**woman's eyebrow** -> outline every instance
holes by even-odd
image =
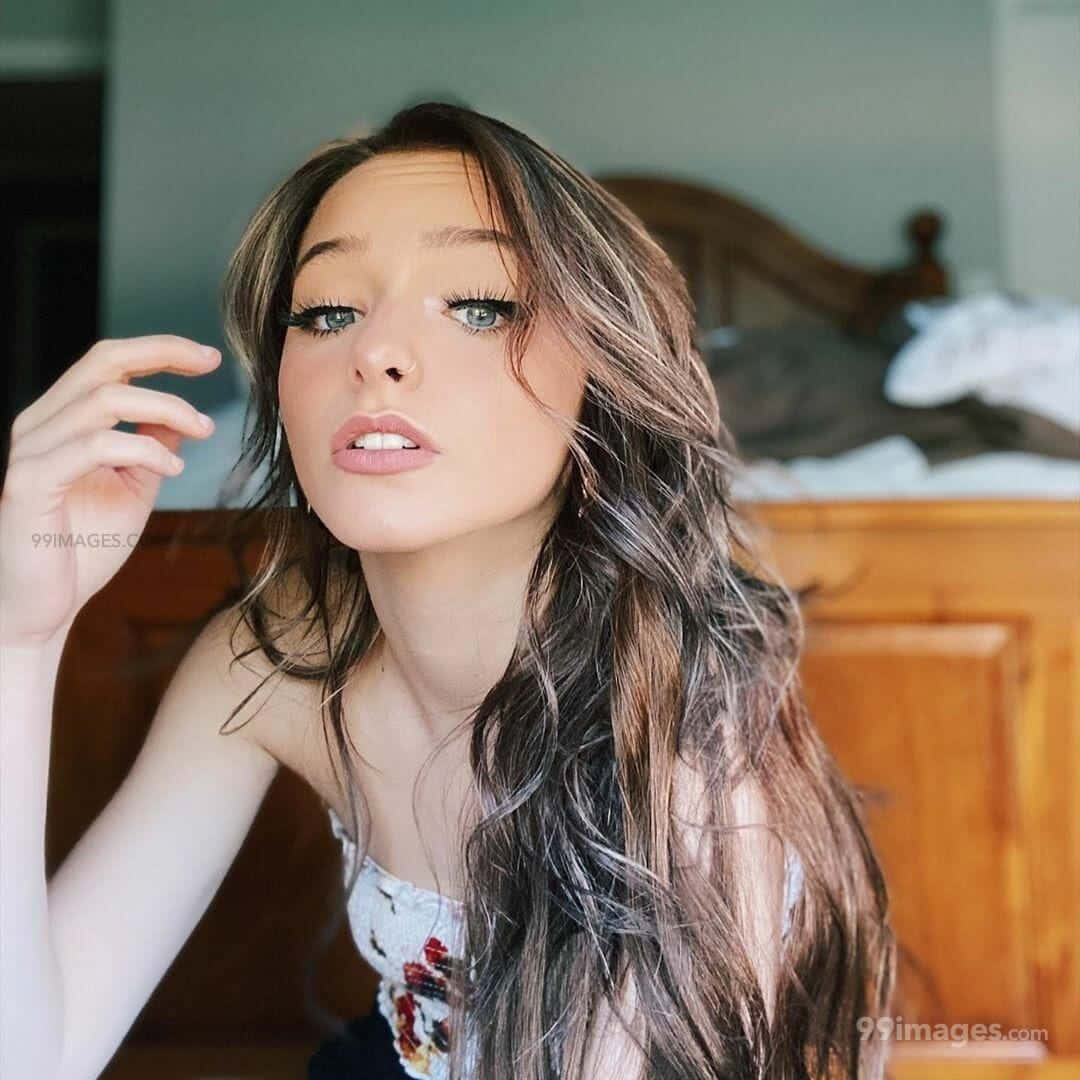
[[[516,246],[512,237],[500,230],[459,226],[444,226],[421,233],[420,244],[426,248],[445,248],[486,243],[495,243],[512,248]],[[312,244],[298,261],[294,273],[294,278],[307,263],[320,256],[362,253],[369,245],[369,236],[350,233]]]

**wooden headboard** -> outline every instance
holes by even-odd
[[[928,208],[914,211],[904,224],[912,249],[910,261],[896,267],[866,268],[818,250],[776,219],[746,201],[707,186],[661,176],[604,173],[594,178],[638,215],[684,273],[695,303],[700,338],[715,328],[735,326],[746,328],[812,321],[872,334],[887,316],[908,300],[948,295],[948,276],[935,251],[945,226],[941,214]]]

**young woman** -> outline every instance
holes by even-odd
[[[226,339],[251,378],[255,416],[242,458],[268,470],[256,507],[297,507],[272,516],[267,560],[241,603],[214,618],[180,665],[130,777],[45,889],[41,853],[51,688],[62,643],[79,607],[122,565],[126,550],[30,549],[30,532],[141,531],[180,440],[208,434],[183,399],[127,384],[128,376],[166,369],[197,376],[219,361],[183,338],[155,337],[99,343],[16,420],[0,512],[4,750],[19,759],[4,767],[4,927],[21,941],[3,960],[3,1024],[19,1031],[0,1056],[43,1076],[86,1077],[103,1066],[212,897],[281,762],[306,778],[322,799],[345,854],[343,903],[358,947],[382,977],[376,1013],[319,1050],[308,1076],[518,1078],[881,1077],[884,1047],[858,1033],[889,1007],[895,957],[884,884],[853,792],[819,738],[802,702],[796,673],[803,632],[795,597],[757,572],[752,542],[727,495],[736,455],[693,338],[693,314],[683,278],[633,214],[582,173],[516,129],[465,108],[431,101],[401,111],[375,135],[327,144],[275,189],[252,217],[224,283]],[[138,421],[136,435],[107,430],[118,419]]]

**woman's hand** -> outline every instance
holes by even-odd
[[[195,376],[211,372],[221,361],[221,352],[176,335],[153,335],[97,342],[42,395],[19,414],[12,425],[9,462],[0,497],[0,644],[38,645],[67,630],[84,604],[114,576],[132,551],[152,511],[163,476],[177,475],[184,463],[175,453],[185,437],[204,438],[214,430],[212,422],[179,396],[129,384],[130,378],[162,371]],[[119,421],[136,423],[135,433],[112,430]]]

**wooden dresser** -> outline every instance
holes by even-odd
[[[907,1023],[1000,1025],[1003,1040],[970,1040],[965,1047],[898,1037],[895,1050],[913,1059],[897,1077],[920,1076],[932,1061],[968,1057],[985,1062],[1060,1059],[1080,1075],[1080,505],[1046,501],[951,501],[761,504],[754,511],[770,539],[772,556],[789,584],[820,586],[804,603],[808,624],[803,673],[807,699],[820,729],[847,774],[871,796],[870,825],[893,895],[894,924],[902,948],[894,1014]]]

